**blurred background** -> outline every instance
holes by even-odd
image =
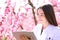
[[[15,38],[13,37],[12,32],[15,32],[15,31],[21,31],[23,28],[25,30],[31,31],[35,26],[34,16],[33,17],[32,6],[31,5],[30,6],[28,0],[0,0],[0,40],[6,40],[7,39],[7,40],[15,40]],[[60,26],[60,0],[30,0],[32,3],[34,5],[35,9],[36,9],[41,6],[45,4],[51,4],[54,7],[55,15],[56,15],[57,22],[59,27]],[[37,23],[39,23],[39,20],[38,17],[36,16],[36,21],[37,21]],[[35,14],[36,15],[36,14]]]

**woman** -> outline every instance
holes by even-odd
[[[48,5],[45,5],[41,7],[39,7],[37,11],[38,13],[37,12],[39,19],[39,20],[42,25],[42,27],[41,27],[37,25],[38,26],[33,29],[35,30],[33,30],[37,38],[37,40],[60,40],[60,28],[57,27],[58,24],[57,24],[54,12],[53,8],[50,4],[46,4]]]
[[[38,15],[40,19],[40,23],[42,24],[42,28],[40,33],[41,35],[40,34],[40,39],[38,37],[38,40],[56,40],[60,40],[60,34],[59,36],[60,32],[60,29],[56,26],[59,24],[57,24],[54,12],[53,8],[50,4],[46,4],[48,5],[45,5],[41,7],[39,7],[37,13],[38,11]],[[33,30],[38,31],[36,30],[37,28],[36,26],[36,29]],[[37,34],[36,31],[35,34]],[[38,29],[38,30],[39,30],[40,29]],[[39,33],[40,32],[38,32],[38,33]]]

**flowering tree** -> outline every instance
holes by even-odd
[[[35,14],[33,14],[34,13],[34,9],[37,9],[38,7],[41,6],[41,4],[45,4],[45,3],[51,3],[53,6],[55,10],[55,14],[56,14],[57,21],[59,26],[60,25],[60,21],[59,20],[60,20],[60,14],[59,14],[60,13],[60,1],[59,0],[53,0],[53,1],[52,0],[36,0],[34,1],[34,0],[30,0],[30,1],[32,4],[29,4],[28,0],[0,0],[0,38],[2,40],[2,37],[5,40],[7,39],[7,40],[15,40],[15,38],[13,37],[12,32],[14,32],[14,31],[21,31],[22,29],[30,31],[35,27],[35,23],[37,21],[37,23],[39,22],[38,17],[37,18]],[[36,17],[36,20],[33,19]],[[33,6],[32,5],[33,4]],[[33,7],[33,6],[35,6]],[[35,8],[34,8],[35,7]]]

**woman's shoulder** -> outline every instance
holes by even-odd
[[[53,31],[54,35],[53,39],[56,40],[60,40],[60,27],[56,26],[52,26],[54,27]]]
[[[59,35],[60,33],[60,27],[52,25],[50,25],[50,31],[55,35]]]
[[[60,31],[60,27],[52,25],[53,27],[52,26],[53,30],[58,31]]]
[[[49,37],[53,39],[54,40],[60,40],[60,28],[58,26],[50,25],[49,25],[47,29],[46,28],[45,32],[48,36],[46,37],[50,38]]]
[[[49,24],[48,29],[50,29],[55,32],[58,31],[60,32],[60,27],[52,25],[50,25]]]
[[[52,36],[55,35],[59,35],[60,33],[60,28],[58,26],[50,25],[45,29],[45,33]]]

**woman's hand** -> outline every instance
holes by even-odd
[[[25,35],[20,35],[20,40],[33,40],[33,38],[32,37],[28,37]]]
[[[29,40],[26,35],[20,35],[20,40]]]

